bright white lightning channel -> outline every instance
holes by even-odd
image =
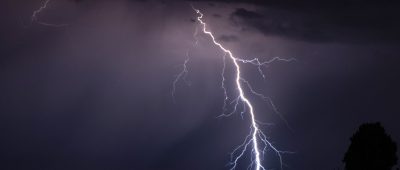
[[[249,60],[235,57],[230,50],[226,49],[223,45],[216,41],[216,39],[212,32],[207,29],[207,25],[203,20],[203,14],[197,9],[192,6],[197,15],[197,20],[200,24],[202,28],[202,32],[210,37],[212,41],[217,47],[224,52],[223,61],[223,67],[221,75],[222,77],[221,87],[224,92],[224,98],[223,113],[218,117],[226,117],[235,113],[239,103],[243,103],[243,109],[241,112],[241,117],[245,113],[249,113],[251,120],[250,134],[245,139],[243,143],[233,150],[231,154],[231,161],[229,164],[231,170],[236,169],[240,159],[242,159],[247,150],[251,152],[251,163],[248,167],[248,169],[264,170],[266,169],[263,163],[264,155],[268,149],[272,149],[272,151],[276,153],[280,163],[280,168],[283,169],[283,165],[282,154],[287,153],[293,153],[286,151],[280,151],[268,140],[266,135],[260,130],[259,125],[263,123],[257,121],[253,106],[249,99],[246,97],[243,86],[244,84],[250,93],[261,98],[269,103],[274,111],[285,121],[287,126],[287,122],[279,112],[270,98],[265,96],[262,94],[255,91],[247,80],[242,77],[241,68],[239,63],[250,64],[256,66],[259,72],[264,79],[265,77],[261,68],[277,61],[287,62],[294,61],[294,58],[286,59],[278,57],[275,57],[267,61],[262,62],[257,58]],[[225,79],[226,57],[231,60],[236,71],[235,82],[238,96],[230,102],[230,104],[234,104],[233,111],[229,113],[226,113],[227,109],[226,108],[229,103],[228,93],[225,85],[226,77]],[[183,70],[177,75],[175,80],[173,83],[173,89],[172,94],[174,97],[175,90],[175,86],[179,79],[184,79],[188,73],[187,64],[189,60],[189,56],[188,56],[183,65]],[[195,34],[197,34],[197,29]]]

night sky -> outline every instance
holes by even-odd
[[[239,112],[227,118],[216,118],[221,114],[224,98],[221,87],[222,53],[205,34],[193,35],[199,23],[195,21],[196,15],[190,4],[201,10],[210,29],[221,43],[239,57],[249,59],[257,57],[264,61],[278,56],[284,58],[297,58],[294,62],[277,62],[262,69],[267,77],[262,78],[255,67],[243,63],[243,75],[251,83],[253,88],[271,98],[290,126],[274,112],[269,104],[249,94],[259,121],[274,124],[260,127],[278,149],[296,152],[283,155],[286,170],[319,170],[344,168],[342,161],[352,135],[362,123],[379,121],[399,147],[400,139],[400,79],[400,4],[395,1],[329,0],[325,1],[311,0],[300,1],[292,0],[183,1],[129,0],[52,0],[44,11],[38,15],[38,21],[66,25],[61,27],[49,27],[31,21],[31,14],[43,4],[44,0],[2,0],[0,6],[0,169],[11,170],[67,170],[71,169],[138,170],[228,170],[229,153],[242,142],[249,131],[249,118],[247,114],[242,118]],[[180,80],[176,85],[175,103],[171,95],[172,85],[176,75],[180,72],[189,50],[190,59],[186,81]],[[270,169],[280,169],[275,154],[267,154],[263,163]],[[250,156],[248,152],[238,168],[246,170]],[[232,68],[228,66],[227,73],[235,73]],[[192,47],[197,37],[198,45]],[[227,81],[229,87],[233,87],[231,81]]]

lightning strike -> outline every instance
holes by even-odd
[[[177,75],[176,74],[176,78],[173,82],[172,95],[172,97],[175,104],[175,99],[176,85],[180,79],[182,79],[187,83],[186,77],[188,73],[187,64],[189,62],[190,58],[188,58],[190,57],[186,58],[182,66],[182,68],[181,72]],[[187,54],[189,53],[188,51]],[[187,56],[189,56],[188,54]]]
[[[189,73],[188,68],[187,70],[187,65],[190,60],[190,51],[192,50],[188,49],[186,53],[186,58],[183,64],[182,65],[182,69],[178,75],[177,73],[175,80],[173,82],[172,87],[172,91],[171,93],[173,101],[175,104],[175,100],[176,86],[179,81],[179,80],[183,79],[184,82],[188,85],[190,85],[189,81],[186,78]],[[197,37],[198,31],[197,26],[193,35],[193,37],[195,40],[196,41],[192,44],[192,48],[193,48],[198,44],[198,40]]]
[[[52,27],[63,27],[68,25],[66,24],[56,24],[48,23],[41,21],[38,19],[38,15],[44,11],[48,6],[51,0],[45,0],[42,5],[43,6],[41,6],[36,10],[32,13],[31,18],[31,23],[35,22],[42,25]]]
[[[247,80],[242,77],[241,67],[239,63],[247,64],[251,64],[257,67],[259,73],[265,80],[265,76],[262,70],[262,66],[267,66],[272,63],[278,61],[287,62],[294,61],[294,58],[286,59],[278,57],[275,57],[270,60],[262,62],[257,58],[248,60],[235,57],[231,51],[218,42],[212,32],[207,29],[207,25],[203,20],[203,14],[197,9],[192,6],[193,9],[196,13],[198,15],[196,19],[200,23],[202,32],[210,37],[214,45],[224,52],[223,59],[223,66],[221,74],[222,79],[221,84],[221,88],[223,89],[224,95],[223,113],[218,117],[226,117],[236,113],[239,104],[243,104],[241,115],[243,119],[243,113],[249,113],[251,122],[250,132],[246,137],[242,144],[235,148],[231,154],[231,162],[228,164],[231,170],[237,168],[240,159],[243,158],[247,151],[251,151],[251,162],[248,168],[258,170],[267,170],[263,164],[264,155],[268,149],[270,149],[277,154],[280,164],[280,168],[283,169],[283,163],[282,154],[289,153],[292,152],[278,150],[268,139],[266,135],[260,130],[259,126],[264,124],[258,121],[251,101],[246,97],[245,88],[252,94],[259,97],[270,104],[275,113],[279,114],[287,125],[287,122],[280,114],[271,99],[255,91]],[[233,110],[227,114],[227,107],[229,100],[227,89],[225,84],[226,78],[225,79],[226,59],[231,60],[235,69],[235,84],[238,94],[239,95],[228,104],[233,105]],[[172,93],[174,96],[175,90],[175,86],[179,79],[184,79],[184,78],[188,72],[187,67],[188,57],[183,64],[183,69],[177,76],[173,84],[173,89]],[[197,34],[196,30],[195,36]]]

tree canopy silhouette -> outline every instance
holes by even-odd
[[[350,138],[351,142],[350,146],[345,154],[343,161],[345,164],[345,170],[389,170],[396,164],[398,159],[396,154],[397,150],[396,144],[386,132],[379,122],[376,123],[370,123],[362,124],[359,128],[357,132]]]

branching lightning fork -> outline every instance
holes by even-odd
[[[45,10],[48,6],[51,0],[45,0],[43,4],[36,10],[32,13],[31,18],[31,23],[35,22],[42,25],[52,27],[63,27],[68,25],[66,24],[56,24],[48,23],[40,21],[39,22],[38,15]]]
[[[228,164],[231,170],[237,168],[240,159],[244,157],[244,155],[247,151],[251,151],[251,162],[248,167],[249,169],[266,170],[266,167],[262,164],[264,155],[269,148],[274,152],[275,152],[279,160],[281,169],[283,169],[283,165],[282,154],[292,152],[278,150],[267,138],[267,136],[260,130],[259,125],[263,123],[257,121],[253,106],[250,100],[246,97],[245,88],[252,94],[261,98],[269,103],[273,109],[285,122],[288,125],[286,120],[281,116],[271,99],[255,91],[247,80],[242,77],[241,67],[239,63],[250,64],[256,66],[259,72],[264,79],[265,77],[261,68],[277,61],[287,62],[294,61],[294,58],[286,59],[278,57],[275,57],[270,60],[262,62],[257,58],[249,60],[235,57],[231,51],[218,42],[212,32],[207,29],[207,25],[203,20],[203,14],[197,9],[192,6],[193,9],[196,13],[198,15],[196,19],[200,23],[202,32],[210,37],[214,45],[224,52],[223,61],[223,67],[221,75],[222,77],[221,87],[224,93],[224,98],[223,113],[218,117],[224,117],[229,116],[237,112],[238,105],[243,104],[243,109],[241,112],[242,118],[244,113],[249,113],[251,120],[250,132],[241,145],[235,148],[231,154],[231,162]],[[226,79],[225,77],[226,59],[231,60],[236,71],[235,80],[235,86],[238,93],[238,96],[229,103],[233,105],[233,111],[226,113],[229,100],[228,93],[225,83]],[[175,85],[187,72],[187,65],[188,59],[186,59],[184,63],[182,72],[178,75],[173,84],[173,95],[175,92]]]
[[[173,80],[172,91],[172,95],[173,101],[175,104],[175,99],[176,85],[180,79],[183,79],[184,82],[189,85],[190,84],[187,80],[186,78],[189,72],[187,68],[188,63],[190,60],[190,48],[186,53],[186,58],[182,66],[182,69],[180,73],[176,75],[176,77],[174,81]],[[198,43],[197,36],[198,32],[197,26],[193,35],[193,37],[195,40],[196,41],[192,44],[192,48],[194,48]]]

